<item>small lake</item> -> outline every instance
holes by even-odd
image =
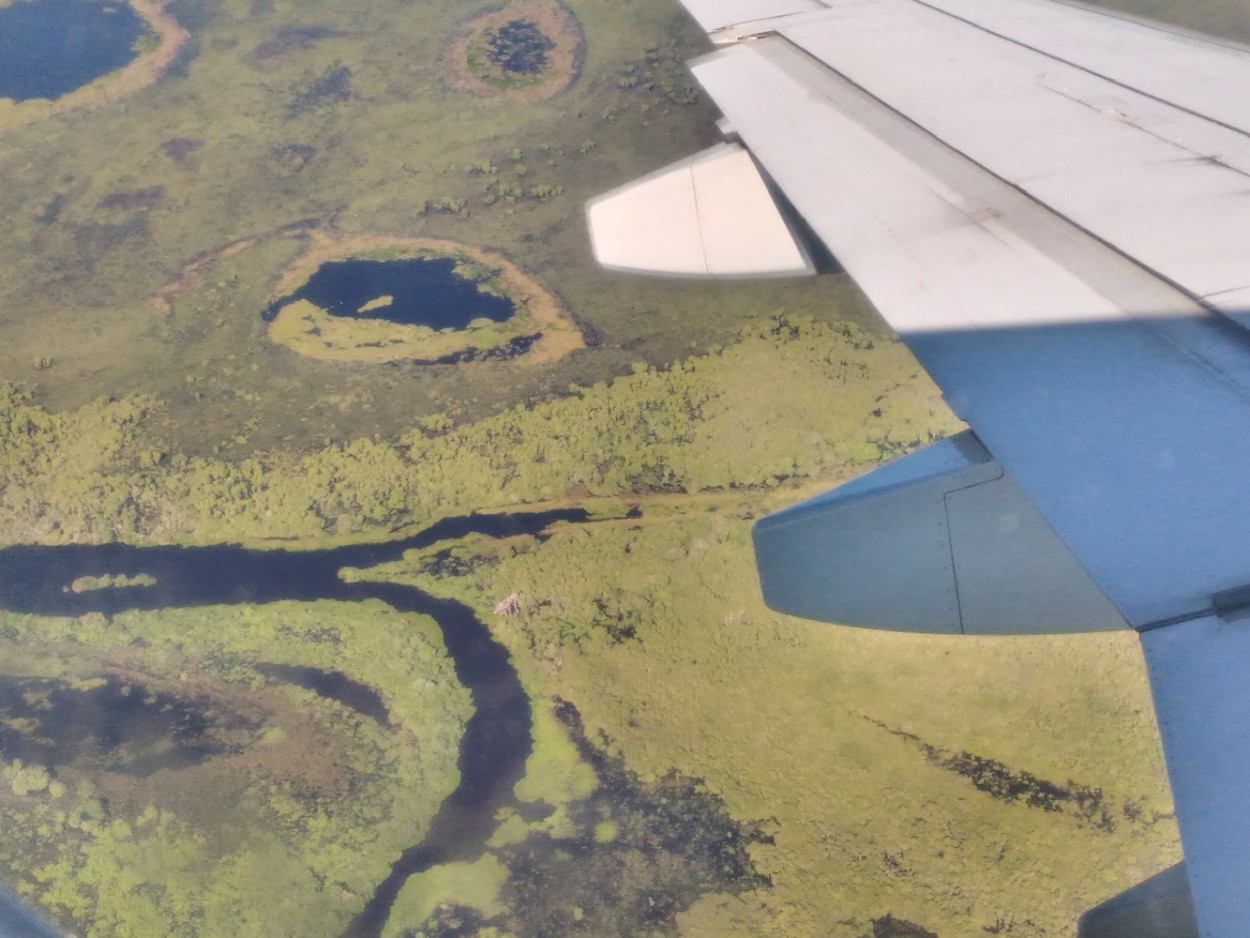
[[[482,291],[475,281],[456,275],[454,258],[406,258],[393,260],[352,259],[323,263],[304,285],[295,292],[274,302],[265,313],[265,320],[272,320],[285,305],[304,299],[334,316],[379,319],[402,324],[426,326],[435,329],[463,329],[476,319],[485,318],[498,323],[508,319],[516,309],[514,303],[506,297]]]
[[[94,0],[18,0],[7,6],[0,6],[0,96],[20,101],[37,98],[55,99],[126,65],[136,57],[135,43],[149,32],[147,24],[135,10],[125,3]]]

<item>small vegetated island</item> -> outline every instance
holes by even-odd
[[[486,359],[507,359],[522,355],[530,362],[548,362],[584,345],[580,332],[550,293],[501,254],[437,239],[408,239],[339,241],[322,237],[282,276],[275,299],[264,312],[270,338],[306,356],[327,360],[374,362],[406,360],[428,364],[447,364]]]
[[[545,2],[513,3],[477,16],[468,21],[453,42],[446,63],[454,85],[459,89],[482,93],[519,93],[527,99],[546,98],[568,87],[578,73],[584,44],[581,29],[573,15],[559,3]]]
[[[150,85],[170,63],[187,35],[155,0],[134,0],[128,3],[105,0],[0,0],[0,126],[18,124],[82,105],[101,103]]]

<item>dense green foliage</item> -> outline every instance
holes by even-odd
[[[7,483],[0,492],[0,536],[13,541],[183,540],[187,541],[276,540],[382,533],[477,509],[585,495],[658,492],[685,493],[773,487],[785,481],[844,474],[919,445],[954,425],[912,358],[898,343],[854,328],[778,316],[747,328],[736,343],[664,370],[639,366],[634,374],[588,388],[570,388],[568,397],[460,426],[439,415],[417,420],[417,428],[394,440],[361,439],[302,455],[278,450],[235,461],[160,452],[145,431],[143,419],[155,406],[150,400],[98,401],[72,412],[50,416],[10,385],[0,425],[0,459]]]
[[[749,564],[748,519],[814,481],[839,478],[954,427],[902,347],[860,330],[778,315],[744,330],[734,343],[666,369],[648,368],[544,404],[461,424],[436,416],[396,440],[362,440],[302,454],[273,452],[240,462],[154,453],[145,437],[152,401],[101,402],[52,416],[10,389],[8,485],[0,502],[11,530],[24,538],[177,537],[189,539],[376,537],[396,527],[492,505],[580,501],[610,520],[556,528],[549,539],[472,537],[412,552],[404,560],[350,576],[405,581],[472,604],[507,644],[535,705],[535,749],[517,796],[532,807],[500,818],[487,864],[433,869],[410,882],[397,902],[395,926],[439,934],[472,920],[500,934],[537,934],[582,900],[552,898],[551,916],[526,926],[517,870],[560,869],[562,842],[587,852],[567,883],[570,897],[620,873],[631,817],[587,752],[573,747],[545,703],[558,696],[580,709],[592,740],[606,732],[609,754],[645,788],[673,777],[704,780],[680,798],[720,798],[739,838],[761,821],[774,841],[747,843],[751,876],[763,877],[736,900],[720,881],[691,880],[695,853],[675,852],[667,879],[705,884],[675,903],[657,927],[693,936],[831,934],[857,938],[879,921],[913,923],[946,936],[1011,921],[1020,935],[1063,935],[1078,911],[1172,859],[1176,844],[1145,690],[1130,636],[968,640],[858,632],[794,622],[762,608]],[[176,648],[244,684],[258,680],[248,665],[278,633],[270,610],[241,608],[227,617],[249,627],[214,636],[190,625],[220,609],[122,617],[120,632],[92,622],[40,621],[40,639],[124,647]],[[332,644],[313,642],[276,659],[345,669],[401,710],[405,670],[428,660],[378,646],[349,667]],[[400,835],[382,819],[352,812],[332,835],[345,844]],[[642,921],[629,890],[592,912],[601,925]],[[83,461],[66,482],[35,483],[35,467],[66,464],[65,449]],[[362,805],[394,798],[407,784],[384,773]],[[55,882],[85,862],[86,848],[70,837]],[[491,617],[493,605],[513,592],[522,596],[518,615]],[[426,725],[451,747],[457,718]],[[351,880],[351,907],[380,862]],[[271,787],[249,804],[289,804]],[[228,888],[187,882],[179,890]],[[19,829],[49,822],[34,814]]]
[[[95,744],[71,718],[5,723],[7,755],[29,733],[43,741],[39,763],[6,757],[0,796],[0,864],[6,880],[85,936],[334,934],[361,907],[400,851],[419,839],[435,809],[455,784],[458,744],[468,704],[444,654],[437,628],[423,617],[398,614],[382,604],[325,603],[195,608],[64,619],[0,614],[6,675],[58,675],[66,687],[91,692],[121,679],[127,694],[144,695],[162,712],[190,711],[199,716],[196,734],[185,742],[202,750],[202,758],[179,760],[171,742]],[[263,678],[252,663],[279,662],[343,670],[382,693],[391,718],[385,725],[298,686]],[[22,677],[29,696],[41,683]]]

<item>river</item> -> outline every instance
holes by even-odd
[[[373,938],[381,933],[396,897],[408,877],[442,862],[474,859],[484,851],[499,809],[514,803],[513,789],[524,773],[532,745],[531,705],[505,647],[493,639],[487,626],[464,603],[432,596],[415,587],[389,583],[345,582],[337,574],[344,567],[365,568],[400,559],[405,551],[476,533],[494,537],[535,534],[557,521],[586,522],[590,518],[584,509],[561,509],[538,512],[448,517],[403,540],[307,551],[259,550],[227,545],[204,547],[138,547],[119,544],[46,546],[24,545],[0,549],[0,606],[13,611],[57,617],[204,605],[325,600],[352,601],[379,599],[401,612],[425,614],[437,621],[459,680],[470,692],[474,711],[465,728],[458,752],[459,784],[442,803],[422,841],[405,850],[344,934],[344,938]],[[76,592],[67,588],[77,577],[155,577],[154,585],[125,586]]]

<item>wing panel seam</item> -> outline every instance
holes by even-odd
[[[1119,248],[1113,243],[1037,197],[1019,184],[1005,178],[962,150],[953,146],[925,126],[876,95],[847,75],[819,58],[783,32],[778,32],[763,40],[752,40],[751,44],[763,50],[764,57],[785,72],[784,66],[772,60],[767,50],[778,52],[782,48],[799,57],[812,68],[843,83],[863,98],[882,109],[926,138],[1012,191],[1052,217],[1094,241],[1128,264],[1173,291],[1193,305],[1197,315],[1243,334],[1246,329],[1203,297],[1197,295],[1169,277]],[[1178,353],[1201,364],[1212,371],[1216,378],[1245,398],[1250,399],[1250,389],[1230,375],[1218,363],[1157,327],[1150,332]],[[1075,276],[1082,275],[1020,231],[1017,236]],[[1148,325],[1150,317],[1127,314],[1126,318]],[[873,127],[858,123],[862,129],[880,141],[880,136]],[[1115,301],[1091,282],[1092,287],[1109,300]],[[708,57],[728,53],[735,50],[723,50]],[[821,94],[836,109],[835,102]]]
[[[933,5],[923,0],[912,0],[918,5],[989,35],[1078,70],[1121,88],[1243,136],[1250,137],[1250,131],[1194,110],[1104,74],[1077,62],[992,29],[971,19]],[[1104,11],[1091,11],[1099,13]]]

